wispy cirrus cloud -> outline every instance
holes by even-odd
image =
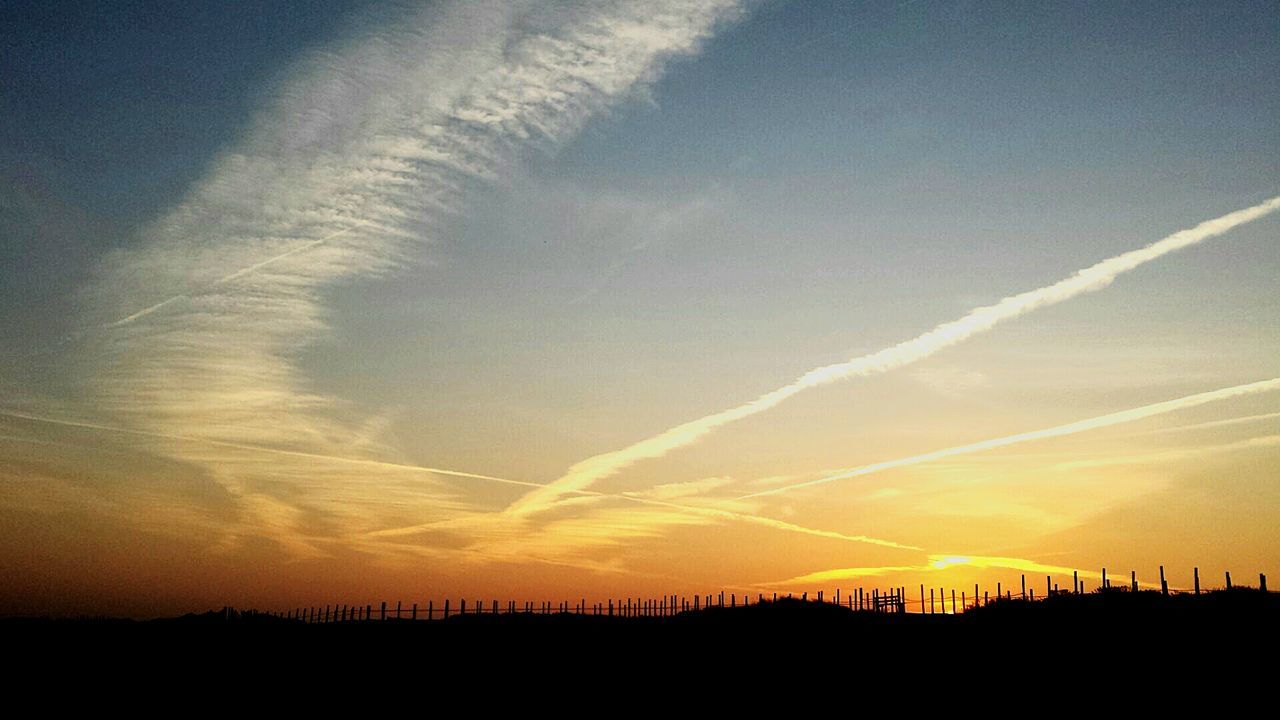
[[[494,1],[437,4],[396,12],[337,47],[314,52],[300,64],[236,146],[223,153],[181,203],[145,228],[135,244],[106,258],[86,296],[86,334],[76,363],[91,407],[106,423],[157,436],[173,435],[225,445],[156,441],[149,450],[192,463],[243,502],[246,533],[258,527],[277,540],[295,532],[305,546],[308,529],[348,513],[361,491],[348,473],[316,473],[235,444],[334,458],[348,454],[359,426],[340,416],[341,401],[314,391],[296,363],[299,351],[328,331],[322,293],[334,285],[391,271],[411,261],[450,216],[466,210],[468,189],[498,177],[529,148],[551,147],[572,135],[589,117],[638,92],[659,76],[667,59],[695,52],[721,21],[735,16],[738,3],[730,0],[675,0],[578,3]],[[429,506],[441,502],[437,487],[401,501]],[[343,503],[323,498],[345,494]]]

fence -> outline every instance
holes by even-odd
[[[376,608],[371,604],[333,604],[266,613],[250,612],[309,623],[324,623],[381,620],[441,620],[460,615],[538,615],[569,614],[627,618],[659,618],[712,609],[745,607],[796,599],[792,593],[750,596],[720,591],[717,595],[708,595],[616,598],[590,604],[583,598],[577,601],[508,601],[504,603],[460,600],[454,605],[446,598],[438,607],[434,600],[407,605],[397,600],[393,609],[384,601]],[[1087,594],[1088,590],[1078,571],[1073,571],[1071,590],[1061,589],[1050,574],[1045,576],[1044,593],[1038,597],[1034,587],[1028,588],[1026,574],[1021,575],[1021,587],[1017,594],[997,581],[994,597],[975,583],[971,597],[965,589],[929,587],[919,584],[919,600],[908,598],[907,587],[855,589],[847,593],[837,588],[833,596],[817,591],[815,602],[842,606],[852,611],[896,614],[955,615],[983,606],[1001,602],[1034,602],[1055,596]],[[1193,587],[1189,589],[1170,589],[1163,566],[1159,566],[1159,592],[1164,595],[1187,594],[1199,595],[1202,591],[1199,568],[1193,569]],[[1140,588],[1135,571],[1131,571],[1127,586],[1113,585],[1104,567],[1093,592],[1127,591],[1138,592]],[[1266,575],[1259,572],[1259,591],[1267,592]],[[1225,572],[1225,590],[1234,589],[1230,572]],[[811,602],[806,591],[798,599],[803,602]]]

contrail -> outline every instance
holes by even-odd
[[[516,480],[487,475],[429,467],[315,453],[289,450],[203,438],[130,429],[101,424],[44,417],[8,410],[0,410],[1,416],[48,424],[144,437],[202,444],[289,457],[330,461],[391,469],[415,471],[448,476],[483,480],[526,487],[541,488],[543,484],[533,482]]]
[[[545,488],[543,484],[488,475],[422,466],[281,449],[202,438],[129,429],[95,423],[51,418],[10,410],[0,410],[0,416],[47,424],[106,432],[209,445],[289,457],[336,462],[363,466],[480,480],[531,488]],[[898,549],[919,550],[917,547],[862,535],[853,535],[805,527],[779,520],[721,509],[686,505],[648,498],[586,490],[570,492],[574,495],[622,500],[633,503],[667,508],[712,519],[735,520],[800,534],[845,541],[869,544]],[[426,524],[370,532],[369,536],[389,536],[406,535],[439,526],[437,524]],[[3,439],[44,444],[48,442],[34,439],[0,436]]]
[[[1053,284],[1006,298],[993,305],[976,308],[957,320],[942,324],[917,337],[874,353],[809,371],[791,383],[738,406],[682,424],[620,450],[598,455],[575,464],[560,478],[541,490],[528,494],[508,508],[507,513],[518,515],[536,512],[549,506],[565,491],[584,488],[641,460],[661,457],[675,449],[692,444],[715,429],[773,408],[802,391],[839,380],[882,373],[913,363],[991,329],[998,324],[1050,305],[1105,288],[1120,275],[1167,254],[1197,244],[1264,216],[1280,208],[1280,197],[1274,197],[1262,203],[1236,211],[1175,233],[1142,248],[1111,257]]]
[[[280,254],[231,273],[205,286],[201,291],[207,290],[233,281],[257,271],[274,263],[327,242],[368,223],[364,221],[359,221],[354,225],[337,231],[327,236],[303,244]],[[118,320],[104,324],[103,327],[110,328],[122,326],[155,312],[172,303],[190,297],[190,293],[182,293],[166,299]]]
[[[1057,470],[1065,470],[1126,464],[1139,464],[1206,455],[1270,447],[1280,445],[1280,435],[1274,434],[1249,438],[1244,440],[1214,445],[1175,449],[1138,455],[1108,457],[1059,463],[1053,467]]]
[[[1268,413],[1237,417],[1191,424],[1172,427],[1160,428],[1140,433],[1144,435],[1173,433],[1178,432],[1249,423],[1272,419],[1280,418],[1280,412]]]
[[[1044,429],[1007,436],[864,466],[813,480],[783,486],[742,496],[738,500],[762,497],[901,467],[929,462],[949,457],[1103,428],[1223,400],[1280,389],[1280,378],[1276,378],[1197,394]]]

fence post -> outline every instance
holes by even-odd
[[[921,615],[925,614],[924,587],[922,583],[920,586],[921,608]]]
[[[1052,587],[1051,576],[1047,575],[1046,578],[1046,597],[1049,597],[1052,593]]]
[[[1131,583],[1132,591],[1136,593],[1138,590],[1138,583],[1136,579],[1136,570],[1131,570]]]
[[[935,608],[934,589],[930,587],[929,594],[929,614],[935,614]]]
[[[1231,576],[1229,571],[1225,571],[1226,587],[1227,590],[1231,590],[1232,588]]]
[[[1000,581],[998,581],[997,586],[997,600],[1001,600],[1004,596],[1003,594],[1002,585]]]
[[[1101,575],[1102,583],[1102,588],[1105,589],[1109,588],[1109,586],[1106,575],[1106,568],[1103,566]]]
[[[411,620],[417,620],[418,608],[418,604],[414,602],[412,609]]]
[[[1264,573],[1259,573],[1260,591],[1264,593],[1267,592],[1266,577]]]
[[[1160,566],[1160,576],[1161,590],[1162,594],[1167,596],[1169,594],[1167,581],[1165,576],[1164,567],[1163,565]]]
[[[956,593],[953,587],[951,591],[952,613],[953,615],[957,613],[956,608]]]
[[[1025,574],[1021,574],[1021,588],[1022,586],[1021,595],[1023,600],[1027,600],[1027,596],[1026,581]]]
[[[380,609],[380,620],[386,620],[386,601],[382,601]]]
[[[1198,571],[1198,567],[1193,568],[1194,576],[1194,593],[1199,596],[1200,593],[1200,584]]]
[[[961,609],[967,612],[968,609],[967,604],[967,600],[966,595],[963,590],[961,593]]]

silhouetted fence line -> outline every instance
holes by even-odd
[[[677,594],[653,597],[612,598],[589,604],[586,599],[554,601],[550,600],[492,601],[459,599],[456,604],[446,598],[438,607],[435,600],[413,603],[407,608],[401,600],[389,611],[387,602],[382,601],[375,612],[373,604],[332,604],[265,613],[246,611],[252,615],[264,615],[316,624],[343,622],[388,621],[437,621],[467,615],[581,615],[618,618],[662,618],[690,612],[702,612],[789,601],[812,602],[839,606],[851,611],[881,614],[956,615],[984,606],[1000,603],[1027,603],[1042,602],[1055,597],[1120,592],[1147,592],[1165,595],[1199,595],[1213,589],[1202,589],[1199,568],[1193,568],[1193,587],[1189,589],[1171,589],[1161,564],[1158,587],[1141,588],[1135,571],[1131,570],[1128,584],[1113,585],[1105,567],[1100,570],[1098,585],[1090,591],[1078,570],[1072,572],[1072,589],[1060,588],[1051,575],[1046,575],[1042,594],[1037,597],[1035,586],[1028,587],[1026,574],[1021,575],[1020,593],[1016,594],[997,580],[995,594],[975,583],[971,597],[966,589],[919,586],[919,599],[909,598],[906,587],[837,589],[830,595],[820,589],[812,601],[806,591],[797,597],[792,593],[751,594],[724,593],[686,596]],[[1224,590],[1247,589],[1234,585],[1229,571],[1224,573]],[[1259,573],[1257,591],[1268,593],[1265,573]]]

